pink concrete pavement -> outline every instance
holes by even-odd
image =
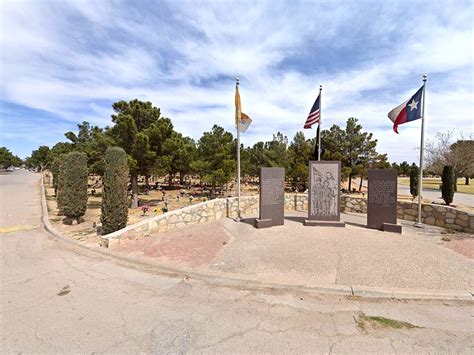
[[[473,237],[466,235],[450,235],[451,242],[440,239],[447,236],[441,228],[427,226],[424,230],[414,229],[411,222],[402,221],[404,230],[402,235],[371,230],[364,228],[366,216],[353,214],[344,214],[342,218],[348,222],[346,228],[310,227],[303,226],[304,213],[294,213],[285,220],[285,226],[257,230],[253,227],[251,218],[241,224],[227,219],[134,240],[121,240],[120,244],[112,246],[111,250],[127,257],[178,267],[184,267],[194,271],[217,273],[234,277],[242,277],[262,282],[298,285],[344,285],[441,290],[461,290],[470,292],[474,289],[473,266]]]
[[[217,257],[222,250],[233,238],[224,228],[220,223],[206,224],[180,230],[173,231],[157,236],[147,237],[135,240],[121,240],[120,244],[116,245],[112,250],[137,258],[146,258],[158,260],[161,262],[170,263],[191,267],[206,267]]]

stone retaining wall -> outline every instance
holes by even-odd
[[[240,207],[243,215],[254,214],[258,214],[259,210],[259,195],[254,195],[252,196],[241,196],[241,205]],[[237,198],[226,198],[227,206],[227,212],[226,216],[232,218],[237,218],[238,204]]]
[[[308,211],[308,198],[307,194],[285,194],[285,210],[292,211],[290,210],[301,211]]]
[[[366,198],[350,196],[351,195],[345,195],[341,196],[341,212],[350,212],[363,213],[367,213],[367,200]]]
[[[474,214],[448,206],[424,203],[422,206],[422,222],[428,225],[432,225],[452,230],[468,233],[474,233]],[[362,197],[357,197],[346,195],[341,196],[341,212],[346,212],[367,213],[367,199]],[[418,212],[418,202],[398,201],[397,208],[397,218],[410,221],[416,221]],[[304,195],[306,199],[308,195]],[[304,203],[307,207],[307,202]]]
[[[474,214],[448,206],[429,204],[422,204],[422,222],[426,224],[441,227],[452,230],[474,234]],[[411,202],[398,202],[397,215],[398,218],[411,221],[415,221],[417,217],[418,209],[417,203]]]
[[[164,232],[184,227],[190,225],[198,224],[220,219],[227,216],[227,209],[228,203],[226,199],[216,199],[189,206],[160,215],[149,218],[102,237],[111,240],[117,238],[133,238],[137,236],[148,236],[155,233]]]
[[[235,218],[237,214],[237,198],[229,198],[225,199],[215,199],[149,218],[103,237],[104,239],[111,240],[125,238],[134,238],[159,233],[216,220],[226,217]],[[447,206],[428,204],[424,204],[422,208],[422,223],[468,233],[474,233],[474,214]],[[344,195],[341,198],[341,212],[367,213],[367,198]],[[285,211],[308,211],[308,194],[285,194]],[[398,201],[397,218],[412,221],[416,221],[417,211],[417,203]],[[241,201],[242,215],[258,214],[259,206],[259,198],[257,194],[253,196],[242,196]]]

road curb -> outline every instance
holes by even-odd
[[[202,273],[182,268],[128,258],[107,249],[85,245],[62,235],[50,224],[47,204],[43,173],[41,179],[41,223],[44,229],[57,240],[91,253],[117,261],[128,266],[167,276],[199,280],[212,285],[223,287],[266,292],[297,292],[309,294],[327,294],[358,297],[372,299],[428,300],[450,300],[473,301],[473,293],[466,291],[444,290],[426,290],[395,288],[388,288],[354,285],[350,286],[342,285],[322,285],[316,286],[284,284],[257,281],[240,277],[225,276],[213,273]]]

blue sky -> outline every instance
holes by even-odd
[[[457,134],[473,133],[473,1],[237,1],[61,1],[57,0],[15,1],[1,1],[0,144],[24,158],[40,145],[52,145],[65,139],[63,134],[85,120],[103,127],[110,124],[111,104],[118,100],[142,99],[151,101],[162,110],[163,115],[171,118],[177,130],[196,139],[216,123],[233,132],[234,76],[240,75],[243,110],[253,118],[253,124],[242,138],[244,145],[271,139],[273,132],[282,131],[291,139],[302,127],[320,84],[324,85],[322,114],[323,128],[335,124],[343,125],[349,116],[357,117],[365,130],[371,131],[379,142],[378,150],[389,155],[391,161],[417,161],[419,141],[420,121],[400,126],[398,135],[392,132],[387,112],[411,96],[420,87],[423,72],[429,75],[427,90],[427,139],[433,139],[436,133],[455,128]],[[306,136],[314,136],[314,130],[305,130]]]

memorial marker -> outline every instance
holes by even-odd
[[[308,219],[303,223],[308,226],[323,226],[344,227],[345,223],[340,221],[340,192],[341,170],[341,161],[310,161],[309,166],[308,214]]]
[[[367,221],[368,228],[392,232],[401,233],[402,229],[400,225],[397,225],[397,171],[393,169],[372,169],[368,171],[368,198]]]
[[[260,171],[260,187],[259,210],[259,219],[256,219],[255,224],[255,228],[264,228],[284,224],[284,199],[285,177],[285,169],[277,167],[273,168],[262,167]]]

